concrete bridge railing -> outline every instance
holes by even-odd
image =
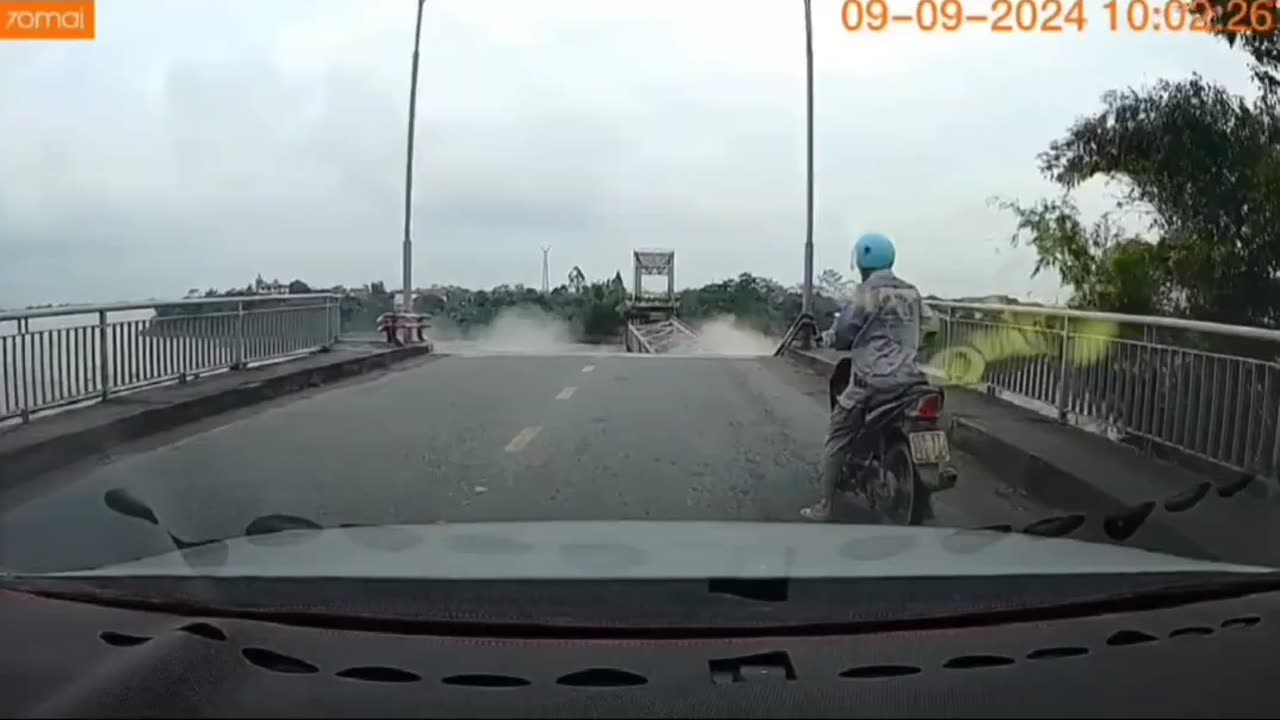
[[[340,333],[339,297],[332,293],[206,298],[161,302],[90,305],[0,312],[0,420],[16,418],[28,419],[32,413],[108,397],[114,393],[124,391],[309,352],[333,345]]]
[[[1049,307],[994,305],[930,301],[939,326],[927,342],[924,359],[953,384],[983,384],[990,389],[1047,406],[1065,421],[1096,428],[1154,449],[1187,455],[1219,465],[1276,479],[1280,471],[1280,331],[1169,318],[1091,312]]]

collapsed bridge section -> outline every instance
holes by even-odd
[[[625,346],[628,352],[645,353],[664,353],[689,343],[696,338],[696,333],[676,317],[678,302],[675,290],[674,270],[675,266],[675,252],[671,250],[634,250],[633,255],[634,272],[632,291],[626,307],[626,328],[624,338]],[[646,291],[643,286],[644,278],[654,276],[665,277],[667,281],[665,291]]]

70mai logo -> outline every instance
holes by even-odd
[[[0,0],[0,40],[93,40],[97,34],[94,0],[47,0],[34,2],[22,0]]]

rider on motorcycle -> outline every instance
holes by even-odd
[[[879,233],[867,233],[858,238],[852,251],[851,266],[860,272],[862,281],[857,287],[854,298],[841,312],[834,323],[832,348],[850,351],[851,379],[832,411],[822,459],[821,476],[821,496],[817,503],[800,511],[808,520],[825,521],[830,515],[838,481],[849,454],[854,452],[867,411],[875,407],[880,398],[896,396],[905,386],[928,381],[916,362],[919,348],[923,302],[919,291],[911,284],[897,277],[892,270],[896,254],[891,238]]]

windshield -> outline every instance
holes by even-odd
[[[1253,573],[1280,567],[1280,104],[1275,5],[1232,3],[833,0],[744,2],[623,0],[201,3],[0,3],[0,304],[0,567],[10,580],[61,577],[377,578],[435,580],[994,577]]]

